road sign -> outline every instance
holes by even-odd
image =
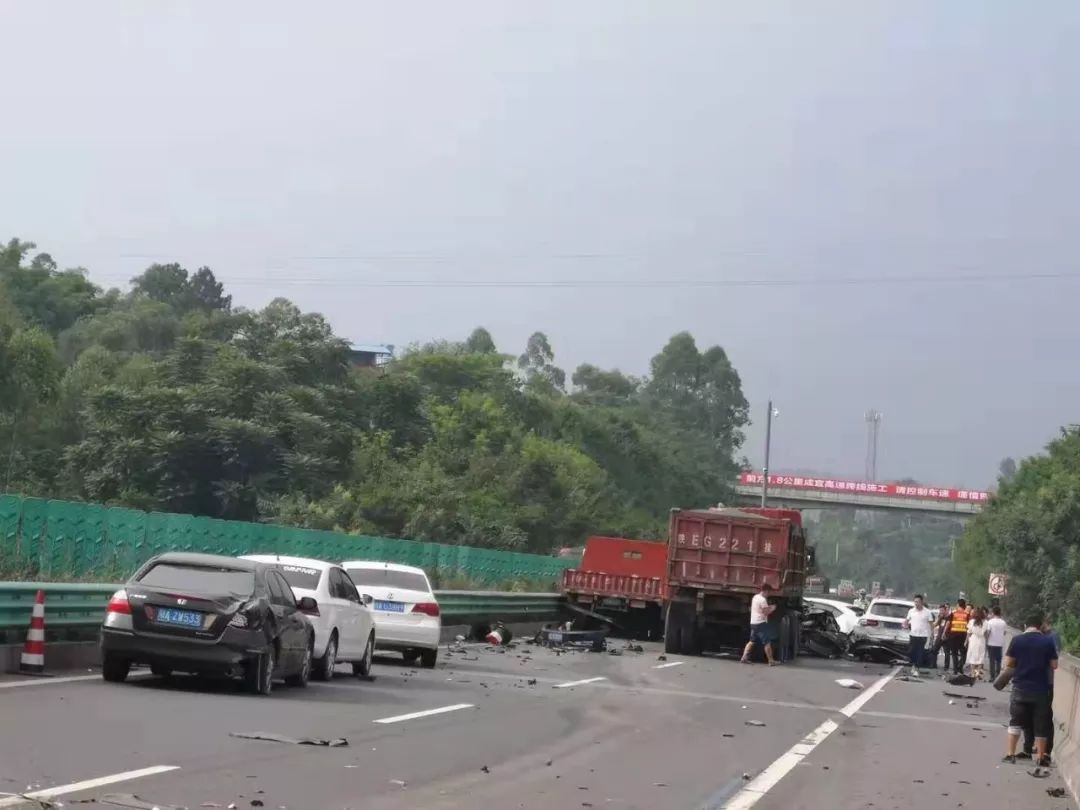
[[[989,595],[1001,597],[1007,595],[1007,575],[1003,574],[992,573],[989,578],[988,589]]]

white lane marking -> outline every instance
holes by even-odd
[[[73,683],[77,682],[95,680],[101,680],[101,674],[92,675],[74,676],[52,678],[37,678],[30,680],[21,680],[5,682],[0,682],[0,689],[14,688],[55,684]]]
[[[169,766],[161,765],[110,775],[75,783],[34,791],[0,800],[0,807],[20,807],[26,805],[26,799],[34,799],[45,800],[60,796],[89,790],[121,782],[133,780],[168,772],[179,770],[179,766]]]
[[[460,710],[474,707],[474,704],[462,703],[416,712],[384,718],[374,720],[373,722],[381,724],[391,724]]]
[[[793,769],[826,739],[839,728],[839,724],[830,719],[825,721],[771,764],[734,796],[723,806],[724,810],[749,810],[760,800]],[[850,718],[864,705],[885,687],[887,683],[900,672],[901,668],[897,667],[891,674],[882,677],[840,710],[841,714]]]
[[[552,688],[566,688],[589,684],[607,680],[606,677],[601,676],[557,684]]]
[[[673,662],[657,665],[652,668],[656,669],[664,669],[678,666],[683,665],[684,662],[680,661],[676,661],[678,662]]]

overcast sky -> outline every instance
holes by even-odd
[[[771,395],[782,412],[774,431],[773,468],[862,476],[867,408],[883,411],[878,477],[915,477],[934,485],[988,486],[1003,456],[1035,453],[1064,424],[1080,421],[1077,237],[1080,182],[1080,3],[962,0],[911,2],[434,2],[52,2],[0,0],[0,79],[6,116],[0,131],[0,236],[32,239],[64,265],[84,265],[102,286],[122,285],[153,260],[211,265],[240,305],[258,307],[280,294],[327,316],[340,334],[359,342],[404,344],[435,338],[462,338],[478,323],[490,328],[501,350],[518,354],[532,330],[545,330],[567,370],[584,361],[641,375],[671,333],[688,329],[703,347],[720,343],[738,367],[755,419],[744,450],[760,465],[765,402]],[[553,289],[511,285],[552,279],[569,283]]]

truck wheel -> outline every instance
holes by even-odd
[[[678,615],[677,605],[673,603],[669,605],[665,622],[664,637],[665,652],[669,654],[680,654],[682,651],[682,627]]]

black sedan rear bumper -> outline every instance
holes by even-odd
[[[140,664],[199,674],[232,675],[242,674],[246,664],[264,652],[267,645],[265,637],[261,632],[229,627],[216,642],[193,642],[186,639],[140,634],[102,627],[100,645],[103,660],[107,656],[127,661],[133,664]]]

